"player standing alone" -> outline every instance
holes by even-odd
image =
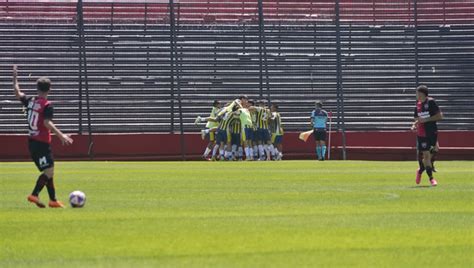
[[[323,105],[321,101],[316,101],[316,109],[312,111],[311,118],[311,123],[314,129],[313,133],[316,143],[316,151],[318,160],[324,161],[326,152],[326,128],[328,117],[328,113],[324,110],[322,108]]]
[[[419,168],[416,174],[416,184],[420,184],[422,174],[425,170],[429,177],[432,186],[437,186],[437,182],[433,177],[432,156],[432,152],[437,145],[437,136],[438,132],[437,127],[437,121],[444,119],[441,111],[433,98],[428,97],[428,87],[424,85],[419,85],[416,92],[417,97],[417,101],[414,114],[415,120],[412,126],[412,130],[417,132],[417,142],[418,150],[422,152],[423,158],[419,162]]]
[[[42,173],[38,178],[32,194],[27,197],[28,201],[34,203],[41,208],[46,207],[40,200],[38,196],[42,189],[46,186],[50,200],[48,206],[54,208],[61,208],[65,206],[62,203],[56,200],[55,188],[53,180],[54,172],[54,163],[51,150],[51,130],[60,139],[63,145],[73,144],[73,140],[68,136],[64,134],[56,127],[52,121],[53,115],[53,108],[51,104],[47,99],[50,89],[51,83],[48,78],[42,77],[37,80],[37,96],[33,97],[27,97],[20,89],[17,78],[17,68],[15,64],[13,67],[13,81],[14,91],[17,99],[21,101],[27,110],[27,117],[29,128],[29,135],[28,144],[31,157],[37,167]]]

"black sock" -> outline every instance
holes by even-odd
[[[434,166],[435,158],[437,154],[437,151],[434,151],[434,150],[430,153],[432,154],[431,157],[431,162],[433,168]]]
[[[423,163],[423,157],[422,153],[419,153],[418,155],[419,169],[418,173],[421,174],[424,172],[425,168],[424,164]]]
[[[55,188],[53,180],[53,178],[50,178],[47,183],[46,185],[49,197],[51,201],[56,201]]]
[[[36,182],[36,184],[32,193],[32,195],[37,196],[38,196],[41,191],[48,181],[48,178],[45,174],[41,174],[38,178]]]
[[[426,171],[431,181],[433,178],[432,171],[432,167],[431,166],[427,166],[426,169]]]

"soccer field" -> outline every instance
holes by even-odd
[[[58,197],[66,203],[68,194],[74,190],[83,190],[87,196],[86,206],[81,209],[39,209],[26,201],[38,174],[32,163],[0,163],[0,267],[154,267],[158,266],[277,267],[322,266],[395,267],[472,267],[474,263],[474,163],[465,161],[437,162],[439,187],[430,187],[425,174],[421,186],[415,186],[414,178],[417,162],[318,161],[283,161],[279,162],[57,162],[55,177]],[[40,196],[46,201],[47,195],[45,188]]]

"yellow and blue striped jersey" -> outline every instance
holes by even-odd
[[[231,112],[227,112],[222,118],[219,124],[218,128],[222,130],[226,130],[227,131],[231,120],[233,119],[233,113]]]
[[[268,123],[269,115],[269,110],[265,108],[258,107],[257,110],[257,128],[266,129],[270,128],[269,127]]]
[[[257,112],[255,111],[251,111],[251,115],[253,127],[254,130],[257,130]]]
[[[235,117],[231,120],[230,125],[231,133],[236,134],[240,134],[241,132],[241,123],[240,118]]]
[[[279,135],[283,135],[284,133],[284,132],[281,121],[281,117],[279,113],[278,112],[274,112],[273,114],[272,112],[272,117],[271,132],[274,134]]]

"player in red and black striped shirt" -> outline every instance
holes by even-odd
[[[41,174],[38,178],[32,194],[28,196],[27,200],[35,204],[41,208],[45,207],[38,197],[41,190],[46,186],[50,200],[49,207],[58,208],[65,207],[62,203],[56,200],[55,188],[53,180],[54,172],[54,162],[51,150],[51,132],[52,130],[65,146],[73,143],[73,141],[69,136],[64,134],[56,127],[52,121],[53,115],[53,108],[51,103],[47,100],[51,84],[50,80],[46,77],[42,77],[37,80],[37,96],[31,97],[26,96],[20,89],[17,77],[17,68],[15,64],[13,67],[13,85],[16,98],[20,100],[27,110],[27,117],[29,129],[29,133],[28,144],[31,157]]]
[[[428,97],[428,88],[424,84],[417,87],[416,95],[417,93],[417,101],[414,113],[415,121],[411,129],[417,133],[417,143],[418,149],[422,154],[422,160],[419,158],[419,169],[416,174],[416,184],[421,183],[421,176],[424,170],[427,172],[432,186],[437,186],[437,181],[433,177],[432,154],[437,145],[438,139],[438,134],[437,121],[444,119],[440,109],[433,98]]]

